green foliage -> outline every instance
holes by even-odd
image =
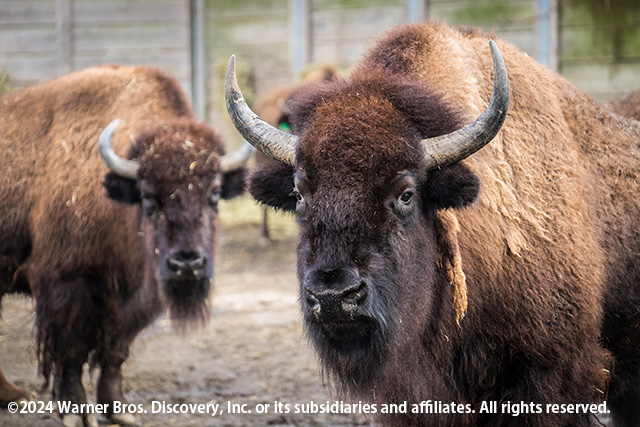
[[[403,4],[402,0],[314,0],[313,7],[318,9],[322,9],[334,7],[355,8],[369,7],[374,6],[388,6],[392,4]]]
[[[531,16],[532,12],[531,8],[527,5],[520,2],[507,3],[505,2],[498,2],[491,0],[476,0],[453,10],[453,22],[460,24],[479,26],[487,28],[492,28],[501,23],[507,23],[515,20],[522,21]]]
[[[10,78],[5,68],[1,68],[3,69],[0,69],[0,95],[1,95],[5,93],[11,92],[13,89],[10,79]]]
[[[241,227],[245,227],[250,224],[258,226],[262,223],[263,207],[259,205],[252,199],[250,195],[245,193],[244,195],[230,200],[220,200],[220,215],[222,230],[237,226]],[[275,235],[294,237],[297,235],[298,227],[294,216],[290,214],[276,211],[270,209],[269,220],[269,228]]]
[[[563,26],[578,28],[585,25],[592,25],[594,29],[591,33],[591,43],[595,50],[613,58],[613,62],[617,63],[622,61],[625,57],[638,56],[640,43],[640,34],[637,30],[638,22],[640,22],[640,0],[565,0],[562,6]],[[573,55],[580,56],[580,52],[574,52]]]

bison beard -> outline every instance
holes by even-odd
[[[208,301],[211,286],[209,278],[197,280],[176,280],[168,281],[163,284],[171,319],[178,329],[182,329],[187,325],[204,325],[209,318],[210,312]]]

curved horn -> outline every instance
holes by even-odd
[[[254,147],[270,157],[293,167],[295,159],[295,149],[298,139],[297,137],[273,127],[258,117],[249,107],[243,97],[236,79],[235,54],[229,60],[226,77],[225,94],[227,110],[237,130]]]
[[[110,170],[116,174],[122,177],[135,180],[137,176],[139,165],[136,161],[125,159],[116,154],[111,145],[111,141],[115,130],[119,124],[119,119],[115,119],[103,130],[99,138],[99,149],[101,157]]]
[[[475,122],[463,128],[449,134],[422,140],[428,170],[437,169],[459,161],[473,154],[492,140],[500,129],[505,119],[509,105],[509,84],[505,65],[501,54],[494,40],[489,40],[494,68],[494,88],[487,109],[477,118]]]
[[[230,153],[223,155],[220,160],[220,168],[223,173],[231,172],[240,168],[247,162],[254,150],[254,147],[245,140],[244,139],[241,145],[237,150]]]

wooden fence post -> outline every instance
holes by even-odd
[[[60,60],[59,65],[59,74],[66,74],[74,70],[73,62],[73,0],[56,0],[56,30],[59,42],[59,56]]]

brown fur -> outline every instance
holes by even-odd
[[[460,30],[432,22],[393,29],[374,46],[348,80],[297,93],[291,106],[294,129],[300,136],[295,168],[256,172],[248,187],[256,199],[287,209],[296,203],[301,229],[298,251],[298,270],[305,323],[325,369],[341,393],[381,404],[433,400],[473,405],[475,414],[381,414],[379,419],[384,425],[457,426],[487,425],[590,426],[594,420],[589,415],[527,414],[479,414],[482,401],[550,403],[592,403],[608,399],[617,426],[638,425],[640,368],[640,258],[640,178],[640,124],[610,114],[567,81],[543,67],[505,41],[496,40],[505,60],[511,88],[511,106],[502,130],[490,144],[461,163],[425,175],[419,138],[446,133],[474,120],[486,107],[493,81],[487,34],[471,29]],[[330,277],[360,281],[358,308],[349,312],[354,324],[324,320],[311,291],[317,292],[318,277]],[[279,180],[287,170],[296,176],[297,195],[272,195],[276,188],[267,178]],[[412,207],[402,207],[392,183],[408,174],[416,178],[400,179],[409,190],[416,181]],[[463,307],[462,284],[448,276],[464,270],[467,313],[457,325]],[[458,221],[441,216],[447,207]]]
[[[452,210],[446,209],[438,212],[436,218],[435,227],[438,238],[437,245],[439,251],[438,256],[438,267],[442,269],[446,272],[447,281],[452,285],[452,303],[455,313],[456,322],[459,326],[466,313],[468,305],[466,279],[462,266],[461,254],[458,245],[458,233],[460,230],[455,214]]]
[[[40,370],[47,383],[53,375],[55,398],[82,403],[87,400],[81,382],[82,366],[89,358],[101,368],[97,399],[100,404],[123,399],[120,367],[128,355],[130,344],[139,332],[167,308],[178,325],[206,320],[218,210],[209,200],[225,178],[219,172],[219,156],[225,152],[219,137],[207,126],[196,122],[191,109],[177,82],[156,68],[104,66],[80,71],[0,98],[0,170],[0,258],[11,266],[3,273],[2,282],[28,283],[36,303],[36,333]],[[134,158],[140,163],[137,182],[109,173],[98,152],[98,138],[103,128],[114,118],[123,119],[113,138],[113,147],[120,156]],[[174,252],[199,251],[207,262],[201,277],[184,279],[177,287],[166,261]]]
[[[632,92],[627,95],[613,100],[605,104],[605,106],[614,112],[623,116],[631,118],[635,120],[640,120],[640,90],[635,90],[637,91]]]

